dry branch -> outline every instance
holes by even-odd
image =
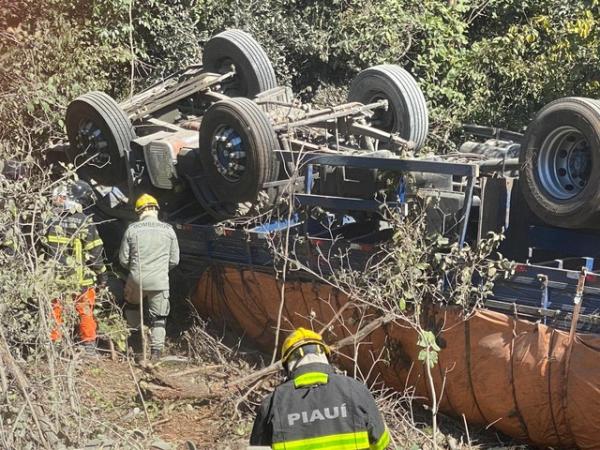
[[[144,379],[140,381],[140,386],[144,391],[155,399],[168,400],[180,400],[185,399],[204,400],[208,400],[221,397],[224,393],[222,388],[211,389],[209,385],[201,386],[196,383],[192,383],[181,379],[181,374],[177,373],[169,376],[163,374],[157,367],[150,365],[144,365],[141,367],[145,370],[145,375]],[[188,371],[188,374],[192,372]]]
[[[381,326],[391,322],[396,318],[396,315],[392,313],[389,313],[384,316],[379,317],[369,322],[367,325],[362,328],[355,334],[342,339],[330,346],[335,351],[346,346],[354,344],[363,340],[364,339],[375,330]]]
[[[172,376],[177,377],[182,377],[200,373],[213,373],[214,370],[227,366],[223,364],[214,364],[212,365],[207,365],[193,368],[176,373]]]
[[[153,432],[152,424],[149,416],[147,407],[141,388],[140,384],[137,379],[133,370],[132,364],[130,359],[128,357],[127,361],[130,373],[142,404],[145,416],[151,433]]]
[[[249,386],[253,386],[250,390],[254,389],[258,384],[262,383],[262,379],[279,372],[282,368],[281,360],[251,374],[218,386],[212,385],[201,386],[196,383],[180,379],[184,376],[208,371],[209,367],[201,367],[170,375],[163,374],[155,365],[142,365],[146,375],[140,382],[140,388],[155,399],[166,400],[173,400],[192,399],[198,401],[220,398],[231,393],[235,390],[241,390]],[[375,330],[381,326],[395,319],[395,314],[388,314],[373,320],[354,334],[338,341],[331,346],[333,350],[337,351],[344,347],[355,344],[363,340]],[[222,365],[214,365],[210,368],[218,368]],[[242,398],[247,398],[247,392]]]
[[[223,391],[219,390],[215,390],[213,391],[205,387],[195,386],[190,383],[179,383],[178,386],[163,386],[150,381],[141,381],[140,386],[151,398],[159,400],[190,400],[201,401],[219,398],[223,397]]]
[[[354,344],[363,340],[376,329],[381,326],[392,321],[396,316],[391,313],[384,316],[379,317],[371,321],[364,327],[359,330],[354,334],[338,341],[331,345],[332,350],[336,351],[346,346]],[[262,378],[276,373],[282,369],[281,361],[278,361],[254,373],[231,382],[227,385],[233,387],[242,387],[253,383]]]
[[[40,441],[44,448],[50,450],[53,446],[47,441],[50,439],[57,443],[58,440],[54,431],[48,429],[50,421],[46,416],[42,408],[32,402],[29,394],[31,387],[27,378],[14,359],[11,352],[5,337],[3,329],[0,326],[0,365],[7,368],[8,372],[15,380],[30,410],[34,422],[39,435]]]

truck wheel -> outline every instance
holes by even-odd
[[[415,80],[406,70],[396,65],[378,65],[361,71],[352,82],[348,96],[348,100],[368,104],[384,99],[388,99],[389,105],[387,111],[380,109],[376,110],[371,122],[371,125],[391,133],[398,133],[403,139],[413,141],[416,145],[417,150],[422,147],[426,139],[428,130],[428,112],[426,102],[423,93]]]
[[[279,160],[275,156],[274,151],[279,148],[278,140],[268,118],[254,101],[243,98],[236,98],[217,102],[208,109],[203,118],[199,132],[200,160],[204,169],[207,187],[212,190],[219,201],[228,203],[255,202],[264,183],[277,180],[279,172]]]
[[[258,94],[277,86],[275,74],[269,58],[258,42],[250,35],[240,30],[233,29],[225,31],[213,37],[206,43],[203,53],[203,65],[205,70],[209,72],[224,73],[230,72],[233,65],[237,74],[232,79],[223,82],[223,93],[232,97],[244,97],[253,98]]]
[[[76,166],[82,165],[80,171],[86,178],[94,178],[99,184],[110,185],[115,185],[126,180],[128,176],[130,141],[135,138],[135,132],[129,119],[112,98],[103,92],[93,91],[80,96],[69,104],[66,113],[66,125],[70,146],[69,157]]]
[[[575,228],[598,227],[600,214],[600,104],[594,99],[569,97],[556,100],[542,108],[527,127],[520,156],[520,183],[523,195],[532,211],[546,223],[560,227]]]

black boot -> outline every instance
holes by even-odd
[[[158,361],[161,357],[161,350],[159,349],[151,349],[151,360],[156,361]]]
[[[131,332],[131,333],[127,340],[127,347],[130,348],[135,355],[143,354],[142,337],[141,332],[139,330]]]
[[[81,345],[84,351],[84,355],[87,357],[91,357],[94,358],[99,356],[99,355],[97,351],[97,347],[95,341],[91,341],[87,342],[83,342],[82,345]]]

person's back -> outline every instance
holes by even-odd
[[[159,358],[164,347],[166,332],[166,322],[170,309],[169,296],[169,271],[179,263],[179,251],[176,234],[171,226],[158,220],[158,201],[153,197],[147,194],[143,194],[137,199],[135,209],[139,216],[139,221],[129,225],[123,237],[119,254],[119,258],[121,265],[129,270],[129,276],[125,289],[125,299],[128,303],[123,310],[128,323],[133,331],[131,338],[131,345],[137,353],[141,345],[142,319],[139,304],[143,298],[147,298],[149,315],[152,322],[151,331],[151,349],[153,358]]]
[[[336,374],[328,362],[329,350],[317,333],[299,328],[283,343],[282,362],[289,375],[289,380],[277,387],[262,403],[255,420],[250,440],[250,445],[269,445],[274,449],[325,449],[329,450],[370,449],[385,449],[389,442],[389,434],[372,396],[365,385],[347,376]]]
[[[123,240],[127,245],[122,245],[120,255],[121,264],[129,269],[133,281],[144,290],[151,290],[156,291],[169,289],[169,271],[178,264],[178,248],[176,235],[171,225],[161,222],[153,212],[149,212],[141,216],[140,221],[130,224],[125,233]]]

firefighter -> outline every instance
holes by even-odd
[[[179,264],[179,249],[176,235],[171,225],[161,222],[158,218],[159,205],[156,199],[150,195],[142,194],[135,203],[135,210],[140,220],[129,225],[122,239],[119,255],[120,264],[129,271],[125,292],[126,305],[124,311],[127,322],[133,331],[130,342],[134,350],[139,353],[143,319],[139,309],[140,298],[146,298],[151,324],[150,346],[152,359],[159,359],[163,350],[166,334],[166,321],[170,310],[169,297],[169,271]]]
[[[322,449],[326,450],[347,449],[385,449],[389,443],[389,434],[371,393],[365,385],[347,376],[335,374],[328,361],[330,350],[319,333],[299,327],[283,343],[281,361],[288,379],[263,400],[255,420],[249,444],[270,446],[274,449]]]
[[[46,254],[57,263],[57,279],[65,284],[66,289],[76,289],[72,295],[79,318],[79,336],[87,353],[96,354],[96,335],[97,325],[93,314],[96,298],[95,284],[104,285],[106,281],[106,269],[103,259],[103,243],[91,218],[82,212],[82,204],[89,203],[92,195],[92,188],[85,181],[78,181],[69,185],[61,185],[55,188],[52,193],[53,216],[46,224],[46,232],[42,241]],[[54,342],[62,338],[61,326],[63,322],[63,299],[54,299],[52,307],[52,314],[55,322],[50,337]]]

